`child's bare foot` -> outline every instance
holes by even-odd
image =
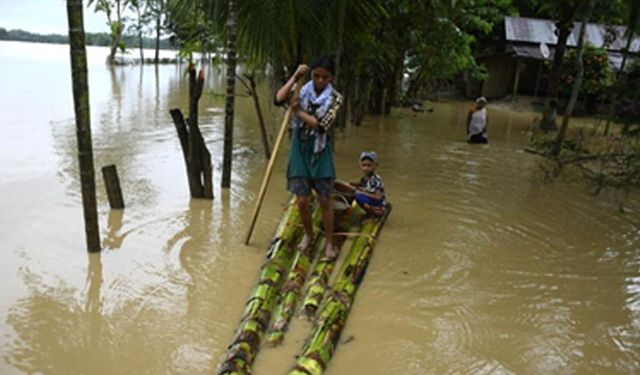
[[[325,248],[325,256],[330,259],[336,259],[338,254],[337,253],[335,250],[333,245],[331,244],[327,244]]]
[[[298,246],[298,250],[302,252],[303,252],[307,251],[310,246],[312,241],[312,237],[306,234],[305,234],[302,240]]]

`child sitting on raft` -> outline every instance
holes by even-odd
[[[356,201],[369,215],[376,216],[381,216],[385,213],[387,205],[384,189],[384,185],[380,176],[375,172],[378,164],[378,158],[376,152],[372,151],[366,151],[361,153],[359,161],[361,170],[363,172],[363,176],[359,182],[350,184],[356,189],[355,196]]]

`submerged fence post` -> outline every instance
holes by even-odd
[[[116,166],[114,165],[110,165],[102,167],[102,172],[105,186],[107,193],[110,206],[113,209],[122,209],[125,207],[123,198],[117,173]]]

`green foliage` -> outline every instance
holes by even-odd
[[[484,68],[476,65],[473,55],[473,48],[478,38],[484,38],[488,36],[497,24],[501,23],[505,15],[512,12],[511,1],[482,1],[460,0],[456,2],[442,1],[434,2],[432,7],[419,8],[420,13],[412,12],[411,17],[419,21],[412,26],[412,43],[407,55],[408,59],[406,68],[412,79],[409,95],[415,95],[422,85],[433,86],[439,81],[446,80],[453,78],[462,72],[468,72],[470,78],[478,81],[486,79],[487,75]]]
[[[623,135],[640,136],[640,62],[636,62],[621,75],[617,83],[614,87],[616,99],[616,106],[613,120],[623,125]]]
[[[608,61],[608,55],[605,49],[595,47],[588,43],[583,46],[583,64],[584,70],[582,83],[579,95],[579,99],[602,97],[606,90],[613,82],[613,71]],[[560,95],[564,97],[569,97],[571,93],[573,84],[575,80],[575,75],[577,54],[577,50],[573,49],[567,52],[561,75]]]
[[[208,16],[207,1],[189,1],[167,0],[163,4],[165,11],[165,21],[163,26],[165,30],[171,33],[171,42],[179,48],[181,56],[189,58],[194,52],[214,52],[221,51],[224,40],[218,36],[220,35],[221,26]]]

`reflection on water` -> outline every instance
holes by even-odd
[[[119,249],[121,246],[126,234],[120,233],[123,223],[124,209],[111,209],[108,214],[107,227],[106,233],[104,236],[102,244],[103,249],[108,250]]]
[[[190,200],[182,153],[168,110],[174,107],[187,108],[188,92],[182,66],[104,67],[105,49],[89,48],[92,122],[96,165],[117,164],[127,210],[109,210],[101,180],[97,181],[104,253],[87,255],[84,246],[68,56],[65,46],[38,46],[47,58],[33,52],[30,44],[0,42],[0,67],[7,73],[0,99],[6,137],[0,138],[0,162],[7,167],[0,176],[0,239],[2,287],[0,291],[0,373],[93,374],[212,373],[224,354],[287,198],[284,188],[285,153],[280,156],[251,247],[241,245],[264,167],[258,123],[250,98],[237,98],[232,190],[219,191],[224,116],[222,99],[212,93],[224,92],[224,75],[216,68],[206,68],[207,92],[201,100],[200,124],[214,161],[215,201]],[[501,111],[491,106],[490,145],[474,147],[463,142],[467,103],[437,103],[433,113],[416,114],[398,109],[391,116],[368,118],[362,127],[337,132],[336,161],[339,176],[347,181],[358,178],[357,157],[362,149],[375,149],[381,157],[379,169],[395,209],[384,230],[343,336],[354,338],[339,348],[327,374],[492,374],[637,373],[640,369],[640,234],[637,196],[629,196],[626,215],[619,213],[612,196],[591,197],[579,186],[562,181],[546,186],[539,182],[535,158],[521,151],[527,140],[521,131],[531,124],[531,113]],[[296,320],[283,348],[262,350],[254,373],[271,375],[286,372],[302,344],[309,326]],[[268,128],[274,133],[283,115],[268,102],[270,89],[263,84],[260,94]]]

